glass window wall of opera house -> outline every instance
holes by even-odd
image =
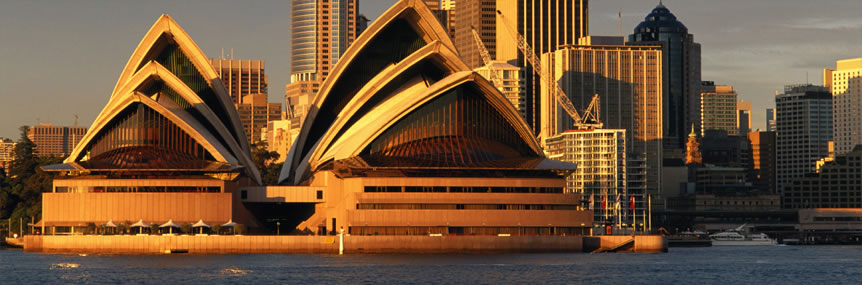
[[[79,227],[88,223],[104,224],[108,221],[129,221],[221,224],[230,221],[247,224],[251,233],[274,233],[277,220],[282,233],[290,227],[304,233],[370,235],[590,235],[593,214],[582,207],[582,195],[565,193],[565,177],[577,167],[573,164],[547,159],[529,127],[501,92],[463,62],[444,28],[421,0],[400,0],[380,16],[345,51],[321,85],[285,160],[276,186],[263,186],[237,113],[219,77],[195,43],[170,17],[164,14],[148,32],[125,67],[107,105],[92,124],[90,131],[64,163],[42,168],[55,174],[54,193],[44,193],[41,227]]]

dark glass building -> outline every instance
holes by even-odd
[[[689,132],[688,128],[693,122],[696,133],[701,133],[699,122],[700,116],[699,87],[701,79],[700,64],[700,44],[694,42],[693,35],[689,33],[685,25],[661,3],[646,16],[644,21],[637,25],[629,39],[630,44],[646,44],[650,45],[661,44],[664,48],[664,61],[666,84],[665,117],[665,142],[666,149],[683,148],[685,135]]]

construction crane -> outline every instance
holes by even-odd
[[[525,58],[530,64],[535,72],[540,76],[541,80],[550,86],[550,92],[552,92],[557,102],[569,115],[573,119],[575,127],[581,129],[598,128],[602,128],[603,124],[599,121],[599,98],[598,93],[594,95],[591,102],[585,110],[584,116],[580,115],[567,96],[563,91],[542,67],[539,60],[532,49],[521,34],[519,34],[510,24],[499,9],[497,13],[502,19],[502,21],[511,35],[516,39],[519,50],[523,53]]]
[[[503,81],[499,77],[496,69],[492,64],[490,55],[474,26],[471,26],[472,33],[481,57],[484,63],[488,68],[489,74],[489,78],[496,87],[502,92],[504,87],[503,86]]]

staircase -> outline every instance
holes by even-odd
[[[590,253],[596,253],[617,252],[623,250],[629,249],[634,247],[634,242],[635,242],[634,238],[631,238],[610,247],[602,247],[595,250]]]

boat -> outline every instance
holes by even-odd
[[[677,234],[667,235],[668,245],[670,247],[707,247],[712,246],[712,241],[708,235],[704,232],[698,231],[691,232],[687,231]]]
[[[712,245],[717,246],[733,245],[737,246],[760,245],[776,245],[777,241],[764,233],[747,235],[742,233],[742,229],[744,228],[745,224],[735,229],[713,234],[709,236],[712,241]]]

